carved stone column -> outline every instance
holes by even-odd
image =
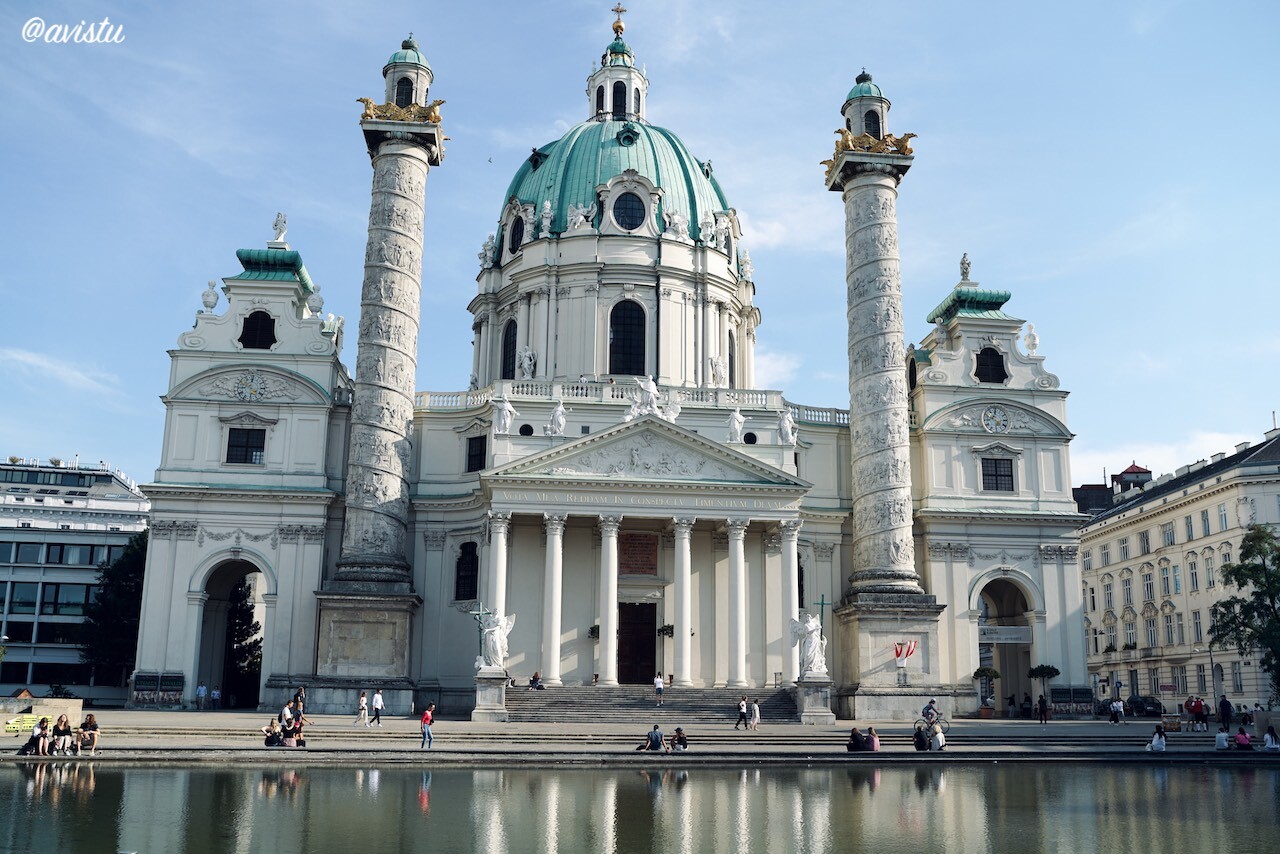
[[[381,144],[373,155],[373,184],[363,281],[346,486],[346,512],[337,579],[356,582],[391,582],[409,591],[409,563],[405,552],[409,496],[408,474],[412,454],[410,438],[415,384],[421,283],[424,195],[429,163],[428,151],[412,140],[391,139]]]
[[[904,168],[883,164],[858,162],[842,189],[846,215],[847,303],[854,510],[853,572],[849,579],[851,593],[922,593],[914,563],[908,414],[896,210],[897,185]]]
[[[598,517],[601,536],[599,624],[599,685],[617,686],[618,612],[618,536],[622,516],[603,516]]]
[[[507,575],[508,537],[511,520],[511,513],[489,512],[490,531],[489,580],[490,597],[492,601],[491,608],[493,613],[505,616],[507,612],[505,604]]]
[[[789,638],[790,620],[797,620],[799,615],[798,561],[797,540],[802,521],[796,520],[780,523],[782,570],[782,600],[784,636]],[[797,644],[786,641],[784,645],[783,660],[783,681],[788,684],[799,678],[799,649]]]
[[[545,559],[542,657],[542,681],[549,686],[559,686],[561,682],[561,661],[562,568],[563,534],[567,515],[544,514],[546,536]]]
[[[749,521],[744,519],[729,519],[725,524],[729,545],[729,573],[728,584],[729,606],[729,658],[728,687],[747,687],[746,646],[746,572],[744,540]]]
[[[692,621],[691,596],[691,531],[697,519],[691,518],[677,518],[673,520],[675,544],[675,581],[674,650],[674,686],[691,687]]]

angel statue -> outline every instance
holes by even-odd
[[[538,236],[542,239],[551,237],[551,229],[554,217],[553,209],[549,200],[545,200],[543,204],[540,215],[540,219],[541,229]]]
[[[597,207],[595,202],[588,207],[570,204],[568,209],[567,222],[567,230],[571,231],[579,228],[588,227],[596,214]]]
[[[515,614],[504,616],[496,614],[488,614],[483,616],[481,624],[483,634],[482,653],[481,660],[485,668],[503,669],[508,652],[508,637],[515,623]]]
[[[790,619],[789,623],[792,642],[799,644],[800,672],[802,678],[808,674],[827,674],[825,655],[826,639],[822,634],[822,627],[818,616],[811,613],[803,613],[802,620]]]
[[[285,213],[278,212],[273,223],[274,235],[273,242],[282,242],[287,231],[287,219]]]
[[[495,435],[505,435],[509,434],[513,418],[519,414],[504,395],[503,397],[492,401],[493,410],[494,430]]]

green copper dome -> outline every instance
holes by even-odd
[[[570,129],[562,138],[543,146],[520,166],[503,199],[504,204],[513,196],[540,209],[544,201],[550,201],[555,212],[551,232],[558,233],[565,231],[569,205],[588,206],[596,203],[596,187],[632,168],[664,191],[657,215],[659,232],[664,229],[663,213],[675,211],[688,217],[688,234],[695,240],[700,238],[699,221],[707,214],[730,209],[718,182],[711,175],[711,165],[698,162],[674,133],[650,124],[609,119],[583,122]]]
[[[872,82],[872,76],[864,70],[856,77],[854,86],[849,92],[846,100],[851,100],[856,98],[869,96],[880,98],[884,97],[879,86]]]
[[[390,66],[398,63],[415,64],[431,69],[426,58],[420,51],[418,43],[411,36],[402,42],[401,49],[393,53],[388,60],[383,70],[384,75]]]
[[[619,34],[607,48],[602,63],[611,66],[620,66],[634,67],[634,55],[632,50],[622,39]]]

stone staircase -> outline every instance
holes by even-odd
[[[689,723],[732,725],[737,719],[737,704],[743,695],[760,700],[762,724],[798,723],[798,713],[790,691],[778,689],[684,688],[673,687],[665,689],[663,706],[657,707],[652,686],[625,685],[616,687],[589,686],[571,687],[550,687],[540,691],[530,691],[523,687],[507,688],[506,705],[512,722],[658,724],[665,730]]]

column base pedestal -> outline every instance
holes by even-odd
[[[861,593],[848,596],[834,614],[840,620],[841,668],[835,708],[842,719],[914,720],[929,699],[938,699],[946,716],[954,714],[953,703],[948,700],[954,694],[954,687],[943,685],[941,674],[942,661],[938,638],[938,621],[946,606],[938,605],[933,595],[902,593]],[[897,667],[893,646],[913,640],[917,643],[915,653],[906,660],[906,667]]]
[[[476,681],[476,704],[471,716],[471,721],[488,722],[509,722],[509,713],[505,706],[505,693],[508,682],[508,678],[505,672],[499,669],[485,668],[477,672]]]
[[[392,680],[410,681],[409,658],[412,618],[422,601],[415,593],[358,592],[338,589],[315,593],[319,610],[316,677],[361,680],[370,685]]]
[[[831,700],[833,681],[827,674],[807,673],[795,682],[794,695],[800,722],[807,725],[833,725],[836,721],[836,716],[831,708]]]

